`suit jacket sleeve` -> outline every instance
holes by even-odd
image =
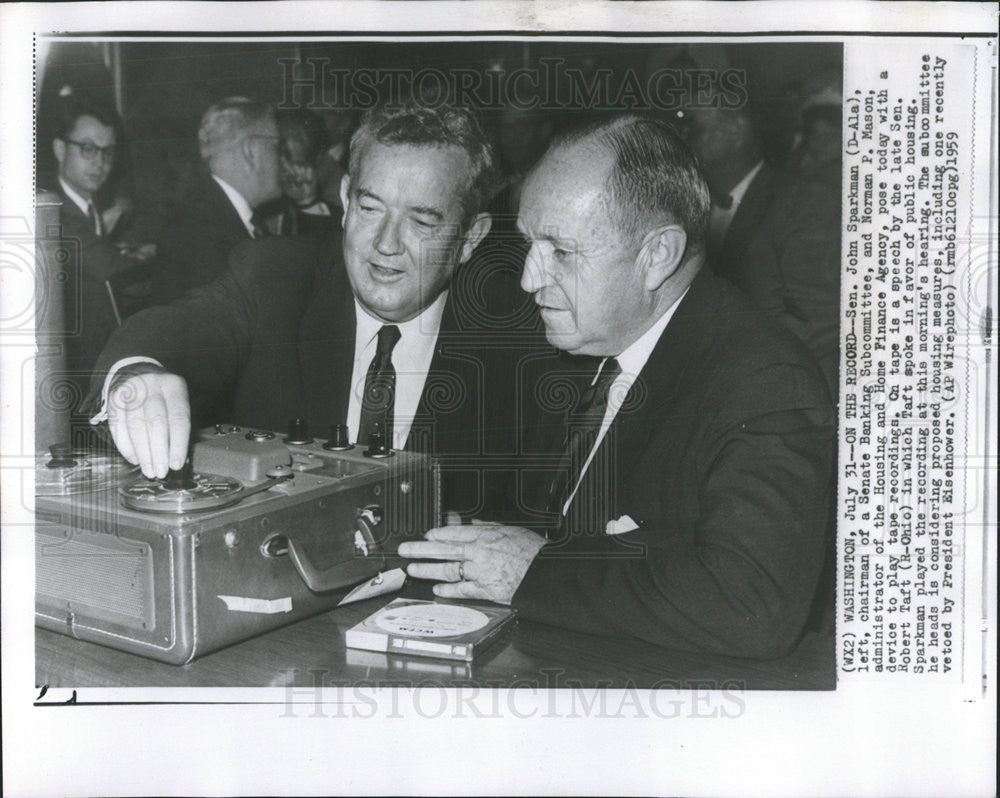
[[[65,196],[60,216],[62,249],[68,256],[69,279],[65,287],[66,355],[67,369],[81,389],[86,389],[87,376],[94,367],[98,355],[117,325],[115,314],[105,282],[118,273],[128,268],[129,264],[113,244],[95,234],[90,222]]]
[[[117,330],[101,353],[91,385],[91,398],[99,393],[107,372],[118,361],[125,357],[144,356],[156,359],[169,371],[186,378],[193,407],[209,406],[229,387],[233,385],[254,339],[257,310],[266,291],[265,266],[252,244],[234,250],[229,269],[215,281],[194,289],[180,299],[169,304],[153,307],[132,316]]]
[[[835,420],[823,400],[813,367],[780,364],[761,367],[736,384],[722,384],[714,395],[703,396],[705,406],[714,407],[687,459],[689,474],[653,470],[636,478],[659,481],[692,479],[695,485],[696,509],[667,508],[662,516],[625,535],[591,537],[586,554],[557,556],[545,547],[530,567],[512,602],[523,617],[592,633],[638,637],[666,647],[759,658],[776,658],[789,652],[800,636],[822,565]],[[667,484],[652,485],[650,491],[665,493]],[[628,546],[634,547],[630,556],[621,556]]]

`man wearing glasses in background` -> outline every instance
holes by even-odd
[[[67,276],[65,317],[66,385],[76,385],[77,399],[82,400],[97,357],[112,332],[120,323],[119,312],[109,280],[131,264],[108,239],[109,230],[96,205],[95,196],[107,182],[115,162],[117,139],[117,119],[111,111],[85,98],[71,95],[63,98],[58,110],[52,145],[57,167],[57,189],[62,202],[60,213],[60,238],[63,243],[62,251],[71,258],[65,264]]]
[[[211,106],[203,115],[198,132],[199,152],[207,171],[203,172],[168,216],[158,248],[157,266],[152,300],[157,304],[164,304],[178,298],[191,288],[211,282],[225,270],[230,251],[244,240],[263,237],[268,233],[254,210],[281,195],[278,127],[272,109],[263,103],[243,97],[230,97]]]

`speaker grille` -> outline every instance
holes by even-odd
[[[36,534],[36,595],[39,602],[55,608],[58,612],[73,612],[79,624],[89,616],[97,620],[107,621],[135,628],[153,629],[155,620],[153,590],[152,552],[147,544],[108,535],[98,535],[65,529]]]

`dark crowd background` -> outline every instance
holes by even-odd
[[[97,281],[91,309],[83,308],[82,352],[72,356],[75,414],[84,419],[89,377],[98,353],[116,323],[145,307],[165,301],[156,280],[169,272],[174,234],[170,224],[208,174],[199,156],[198,127],[205,110],[226,97],[247,96],[276,107],[283,139],[298,123],[314,160],[325,217],[290,215],[279,207],[267,222],[273,234],[306,234],[310,224],[340,226],[339,186],[347,164],[349,139],[365,106],[379,97],[370,85],[381,77],[392,76],[377,89],[429,70],[457,82],[472,74],[480,85],[466,95],[478,99],[483,122],[498,146],[505,181],[493,204],[494,227],[463,273],[472,281],[494,269],[520,273],[526,253],[515,226],[520,181],[558,131],[604,114],[629,110],[657,115],[713,151],[716,167],[735,164],[741,175],[762,157],[769,174],[753,195],[753,207],[708,256],[715,270],[770,306],[811,349],[826,374],[835,402],[838,355],[842,73],[844,48],[836,42],[688,44],[533,41],[334,42],[202,41],[88,42],[55,38],[44,43],[36,70],[36,190],[59,190],[53,148],[60,111],[72,97],[93,101],[117,114],[117,149],[110,175],[93,199],[112,233],[82,252],[82,275],[86,278],[100,249],[115,246],[117,264]],[[736,106],[752,128],[750,136],[728,115],[690,112],[697,105]],[[566,92],[567,74],[575,73],[579,85],[605,87],[583,103]],[[110,318],[102,283],[106,275],[116,318]],[[368,76],[349,93],[337,82]],[[556,68],[561,94],[545,81]],[[302,132],[303,113],[306,127],[320,125],[319,136]],[[713,164],[702,159],[711,189]],[[653,92],[656,75],[666,73],[668,78]],[[726,262],[747,266],[743,273],[726,268]]]
[[[232,95],[249,96],[277,106],[286,98],[288,59],[327,64],[335,70],[474,70],[483,73],[524,69],[542,72],[544,60],[561,59],[564,69],[578,69],[590,80],[600,70],[612,70],[611,87],[630,69],[644,85],[646,77],[663,68],[707,70],[744,69],[766,158],[770,165],[810,175],[840,188],[840,109],[842,46],[834,43],[679,45],[576,42],[431,42],[409,43],[352,42],[299,44],[280,42],[140,42],[102,43],[54,41],[46,59],[37,115],[37,187],[52,188],[55,170],[51,149],[52,119],[60,94],[81,93],[119,111],[123,135],[114,169],[98,200],[103,207],[118,200],[128,211],[116,233],[136,244],[158,241],[171,204],[181,198],[199,170],[197,131],[201,114],[214,102]],[[595,113],[594,108],[521,109],[486,107],[482,115],[496,137],[508,175],[519,175],[541,153],[553,133]],[[337,188],[347,154],[345,144],[357,121],[357,109],[325,108],[318,85],[312,109],[323,118],[329,133],[334,163],[327,164],[323,199],[338,206]],[[633,110],[652,110],[671,119],[671,108],[642,109],[640,99]]]

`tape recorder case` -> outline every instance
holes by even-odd
[[[36,469],[36,624],[40,627],[170,663],[181,664],[212,651],[334,607],[353,586],[388,567],[401,540],[418,537],[441,521],[439,475],[431,457],[404,452],[379,452],[377,458],[357,447],[339,452],[305,438],[299,439],[223,424],[200,432],[187,472],[172,473],[166,480],[148,480],[118,456],[53,448],[53,454],[39,456]]]

